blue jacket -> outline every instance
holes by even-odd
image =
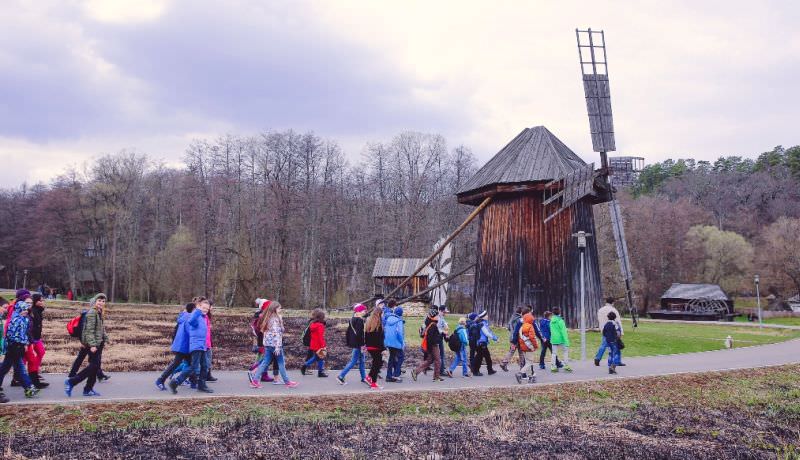
[[[399,316],[393,313],[387,315],[384,324],[384,345],[391,348],[404,349],[404,325],[405,321]]]
[[[12,316],[6,335],[6,340],[10,343],[16,343],[25,345],[29,345],[29,337],[28,332],[30,323],[30,319],[26,316],[20,315],[20,308],[18,303]]]
[[[550,321],[548,319],[542,318],[540,319],[539,320],[539,329],[541,334],[543,338],[549,340],[551,337],[550,325]]]
[[[462,345],[462,348],[468,346],[468,337],[467,330],[466,326],[458,325],[455,330],[455,334],[457,334]]]
[[[602,330],[603,339],[604,338],[608,344],[612,344],[617,343],[618,338],[616,325],[614,321],[607,321]]]
[[[196,351],[206,351],[206,340],[208,331],[204,316],[198,308],[192,312],[186,321],[184,326],[189,337],[189,352]]]
[[[189,334],[186,329],[186,323],[191,314],[183,310],[177,317],[177,324],[175,336],[172,343],[171,352],[178,353],[189,354],[189,345],[190,339]]]
[[[492,332],[487,320],[483,320],[481,323],[481,337],[478,341],[478,344],[488,343],[490,339],[498,342],[498,337]]]

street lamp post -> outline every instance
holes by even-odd
[[[27,281],[28,269],[24,269],[23,272],[23,281],[22,288],[25,289],[26,289]]]
[[[756,289],[758,314],[759,326],[761,328],[763,328],[762,311],[760,299],[759,281],[760,283],[759,275],[755,275],[754,280]]]
[[[586,308],[585,303],[585,275],[584,277],[585,265],[584,261],[587,242],[587,238],[592,235],[584,231],[580,231],[572,235],[577,238],[577,242],[580,255],[580,327],[581,349],[581,360],[585,361],[587,356],[586,349],[586,316],[585,312]]]

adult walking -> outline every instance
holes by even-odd
[[[365,335],[365,345],[367,350],[371,357],[371,365],[369,374],[367,377],[367,383],[371,389],[380,389],[377,383],[378,376],[383,363],[382,358],[382,353],[384,349],[384,329],[382,323],[383,309],[376,306],[373,310],[364,327]]]
[[[440,355],[438,349],[439,343],[443,340],[438,328],[438,318],[440,313],[437,308],[432,308],[424,322],[423,337],[423,342],[424,360],[414,369],[411,372],[412,379],[416,382],[419,373],[425,371],[429,366],[433,365],[433,382],[444,381],[440,374]]]
[[[612,296],[605,299],[606,303],[598,310],[598,324],[601,330],[603,330],[605,323],[609,321],[608,314],[613,312],[615,316],[614,322],[621,338],[624,334],[624,331],[621,320],[621,316],[618,311],[613,305],[614,299]],[[594,359],[595,366],[599,366],[605,352],[609,346],[605,338],[604,334]],[[625,364],[621,363],[621,354],[618,346],[616,349],[616,354],[611,358],[616,366],[624,366]]]
[[[30,338],[30,343],[27,347],[25,355],[25,360],[27,363],[27,369],[31,381],[37,389],[42,389],[48,387],[49,383],[43,381],[40,372],[41,364],[46,351],[42,338],[43,318],[43,314],[45,307],[45,302],[43,297],[38,293],[32,295],[32,305],[29,312],[30,324],[29,334]]]
[[[108,338],[104,326],[104,321],[107,298],[105,294],[100,293],[95,295],[90,303],[90,309],[86,312],[81,337],[81,344],[88,356],[88,366],[74,376],[64,380],[65,392],[68,397],[72,396],[72,388],[85,380],[86,384],[83,391],[83,395],[89,397],[101,395],[93,389],[96,382],[101,364],[102,349]]]
[[[188,346],[190,357],[190,366],[169,382],[169,388],[173,394],[177,394],[177,389],[191,374],[197,379],[197,390],[206,393],[214,393],[206,384],[206,379],[208,371],[207,366],[206,355],[208,328],[205,318],[210,308],[210,302],[206,299],[202,299],[197,303],[196,307],[185,322],[185,326],[188,337]]]

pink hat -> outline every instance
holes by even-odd
[[[361,304],[355,304],[353,308],[354,313],[363,312],[367,310],[367,308],[365,305]]]
[[[272,301],[267,299],[257,298],[256,303],[260,309],[262,311],[268,308]]]

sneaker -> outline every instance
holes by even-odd
[[[617,373],[613,367],[613,366],[608,368],[608,373],[611,374],[617,374]]]
[[[463,377],[471,377],[471,374],[467,373],[463,373]]]
[[[371,386],[373,382],[369,376],[366,376],[365,378],[361,380],[361,383],[363,383],[368,386]]]
[[[166,387],[163,382],[157,379],[155,382],[156,387],[161,391],[166,391],[167,388]]]
[[[324,371],[319,371],[318,374],[318,378],[326,378],[330,376]]]
[[[67,397],[71,397],[73,388],[74,386],[70,383],[69,379],[66,379],[64,383],[64,390]]]
[[[31,387],[25,388],[24,393],[25,397],[28,398],[32,398],[36,396],[40,391],[40,390],[32,386]]]
[[[547,367],[543,364],[540,364],[539,367],[542,371],[543,370]]]
[[[178,382],[174,380],[170,380],[168,386],[170,390],[173,394],[177,394],[177,388],[179,385],[179,383]]]
[[[518,384],[521,384],[522,382],[523,374],[519,373],[515,373],[515,378]]]
[[[189,387],[191,387],[192,383],[191,381],[187,379],[188,380],[184,380],[181,385]]]
[[[212,393],[215,391],[206,386],[202,386],[197,389],[199,392],[208,393]]]
[[[557,367],[551,367],[551,373],[557,373],[559,372],[559,368]]]
[[[208,375],[206,379],[206,382],[217,382],[218,380],[219,379],[210,375]]]
[[[499,366],[504,372],[508,372],[508,363],[500,363]]]
[[[301,375],[306,375],[307,366],[304,363],[300,368]]]
[[[573,370],[570,366],[566,365],[565,364],[564,369],[565,371],[570,373],[574,371]]]
[[[626,364],[624,363],[620,363],[616,364],[616,366],[626,366]]]
[[[392,383],[397,382],[397,379],[393,377],[388,377],[384,380],[388,383]]]
[[[97,379],[98,382],[104,382],[110,380],[111,376],[107,374],[103,374],[102,376],[98,376]]]
[[[448,370],[447,370],[445,374],[446,375],[450,378],[453,378],[453,374],[452,371]]]
[[[286,383],[286,386],[290,388],[294,388],[300,385],[299,384],[299,383],[294,381],[290,381]]]
[[[487,374],[491,376],[492,375],[493,375],[498,372],[494,370],[488,370]]]
[[[434,378],[433,381],[436,382],[442,382],[446,380],[440,376],[438,378]]]
[[[412,370],[411,369],[411,373],[412,379],[413,381],[417,381],[418,373],[416,370],[416,369]]]
[[[193,382],[190,382],[190,388],[194,390],[198,388],[197,383]]]
[[[383,388],[379,386],[378,387],[377,383],[373,382],[369,385],[371,389],[377,390],[381,390]]]
[[[269,383],[274,381],[275,379],[271,377],[268,375],[262,375],[260,381],[263,382]]]
[[[101,396],[101,394],[92,389],[93,390],[83,391],[83,396],[86,397],[90,397]]]
[[[250,371],[248,371],[247,374],[248,380],[250,384],[251,384],[256,381],[257,381],[256,375],[255,375]]]
[[[483,376],[484,374],[478,371],[479,372],[475,372],[474,371],[473,376]]]
[[[600,364],[600,359],[595,358],[594,360],[594,364],[595,366],[599,366]]]
[[[255,389],[259,389],[263,387],[262,386],[260,382],[255,380],[251,380],[250,383],[250,387]]]
[[[282,385],[285,383],[281,381],[281,380],[277,378],[273,378],[272,383],[274,385]]]
[[[537,379],[538,378],[534,375],[528,378],[528,382],[529,384],[536,383]]]
[[[345,379],[341,375],[337,375],[336,378],[340,385],[346,385],[346,383]]]

